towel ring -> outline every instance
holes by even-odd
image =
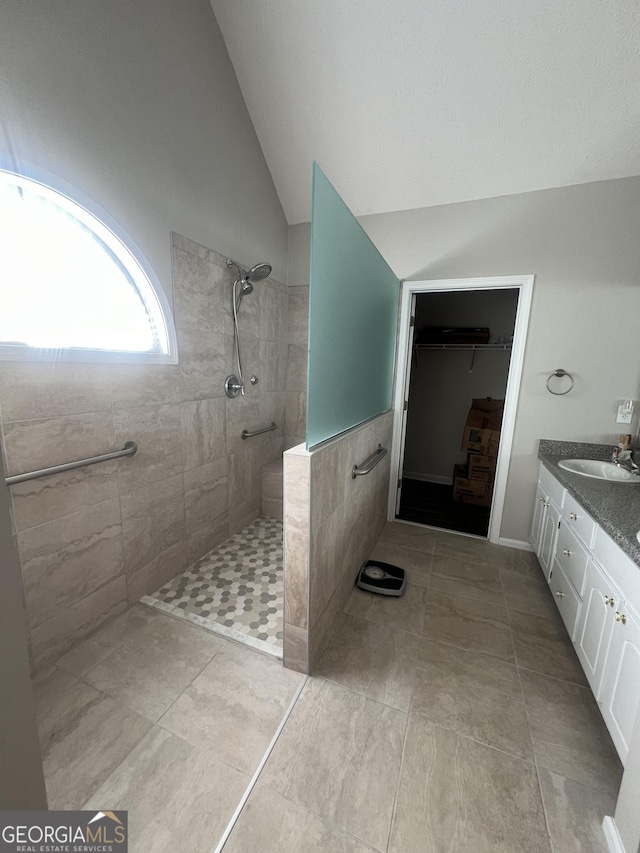
[[[575,383],[573,377],[566,371],[562,369],[556,369],[548,378],[546,382],[546,387],[549,392],[554,395],[561,396],[568,394],[573,388]],[[554,391],[550,386],[551,380],[555,377],[561,378],[565,376],[569,378],[571,385],[564,391]]]

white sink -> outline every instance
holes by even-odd
[[[640,484],[640,475],[633,474],[627,470],[611,462],[599,460],[581,459],[569,459],[558,462],[559,467],[570,472],[579,474],[584,476],[612,482],[620,482],[630,484]]]

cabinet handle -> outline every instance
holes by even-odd
[[[604,599],[605,605],[609,605],[612,607],[616,606],[615,605],[615,601],[613,597],[608,596],[604,596]]]
[[[560,598],[564,597],[564,592],[560,591],[557,591],[556,594],[556,596]]]
[[[575,513],[570,513],[570,518],[572,521],[576,521],[578,519],[578,515]]]
[[[622,623],[623,625],[627,623],[627,618],[625,614],[621,614],[617,612],[616,613],[615,620]]]
[[[569,556],[571,556],[572,552],[568,549],[563,549],[563,551],[564,555]]]

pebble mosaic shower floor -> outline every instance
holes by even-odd
[[[283,574],[282,521],[264,517],[258,519],[200,559],[186,571],[141,600],[143,604],[154,607],[277,657],[282,658],[283,632]]]

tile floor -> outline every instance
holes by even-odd
[[[113,809],[129,809],[130,853],[212,853],[304,677],[283,667],[278,660],[152,608],[137,605],[63,657],[34,681],[46,785],[50,808],[102,808],[97,804],[109,802]]]
[[[283,584],[283,542],[282,521],[264,517],[256,520],[196,562],[193,566],[149,596],[144,596],[142,602],[229,638],[249,645],[275,657],[282,658],[284,589]]]
[[[402,599],[381,599],[356,588],[336,627],[316,675],[307,682],[225,846],[224,853],[419,853],[605,853],[600,826],[604,814],[612,814],[621,774],[620,764],[533,556],[440,532],[394,523],[385,527],[373,555],[407,567],[409,586]],[[157,610],[137,606],[60,660],[36,684],[46,778],[51,807],[128,808],[132,851],[212,853],[304,676],[282,668],[278,661]]]

